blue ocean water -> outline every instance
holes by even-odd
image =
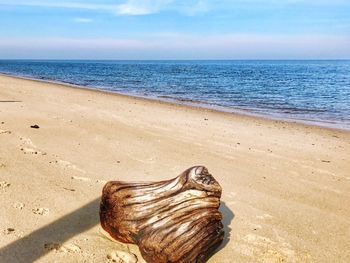
[[[0,60],[0,72],[20,76],[62,82],[96,88],[125,94],[170,100],[176,100],[183,103],[194,103],[201,106],[218,108],[231,111],[240,110],[251,113],[286,119],[309,121],[323,125],[350,129],[350,60],[324,61],[45,61],[23,60]]]

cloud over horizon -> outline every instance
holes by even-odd
[[[8,1],[0,0],[0,22],[2,26],[0,30],[0,58],[69,58],[158,59],[215,59],[292,58],[350,58],[349,40],[350,34],[350,2],[343,0],[326,1],[322,0],[288,0],[284,1],[272,0],[103,0],[65,0],[61,1],[47,0],[16,0]]]
[[[339,58],[350,58],[350,50],[346,48],[350,46],[350,37],[342,37],[319,35],[297,35],[293,36],[285,35],[257,35],[251,34],[213,35],[212,36],[171,34],[167,34],[150,36],[148,39],[112,39],[108,38],[92,39],[72,39],[62,38],[40,39],[6,39],[0,38],[0,57],[5,58],[21,58],[25,54],[27,58],[54,59],[64,59],[68,58],[75,59],[307,59],[320,58],[324,59]],[[272,57],[270,49],[274,49],[274,53]]]

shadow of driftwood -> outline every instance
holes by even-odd
[[[224,239],[220,246],[207,258],[207,260],[213,256],[216,253],[224,248],[229,242],[231,234],[231,231],[230,224],[234,217],[234,214],[230,209],[225,203],[226,202],[221,201],[220,207],[219,209],[223,215],[223,223],[225,234]]]
[[[223,223],[224,227],[225,235],[223,242],[219,248],[220,249],[221,249],[227,245],[230,239],[231,235],[231,229],[230,224],[234,217],[234,214],[226,204],[222,200],[220,207],[220,211],[222,212],[223,216]]]
[[[17,101],[13,100],[1,101],[0,99],[0,103],[5,103],[18,102],[23,102],[21,101]]]
[[[56,243],[62,243],[76,235],[93,227],[99,223],[98,211],[100,199],[95,199],[95,200],[57,220],[29,234],[21,239],[14,242],[0,249],[0,262],[33,262],[48,253],[44,248],[45,243],[55,242]]]

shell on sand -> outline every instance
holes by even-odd
[[[180,263],[205,262],[223,240],[224,234],[222,220],[222,215],[218,209],[220,205],[221,187],[204,166],[195,166],[185,171],[180,175],[172,180],[157,182],[133,183],[115,181],[109,182],[104,186],[100,208],[100,218],[102,227],[115,239],[119,241],[138,245],[143,258],[150,263],[166,263],[173,262]]]

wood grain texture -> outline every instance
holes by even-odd
[[[150,263],[165,263],[173,262],[180,263],[205,262],[208,258],[222,242],[224,235],[222,221],[222,215],[218,209],[220,205],[221,187],[204,166],[196,166],[186,170],[180,175],[172,180],[157,182],[133,183],[116,181],[108,182],[103,189],[100,211],[101,226],[115,239],[122,242],[137,244],[144,259]]]

